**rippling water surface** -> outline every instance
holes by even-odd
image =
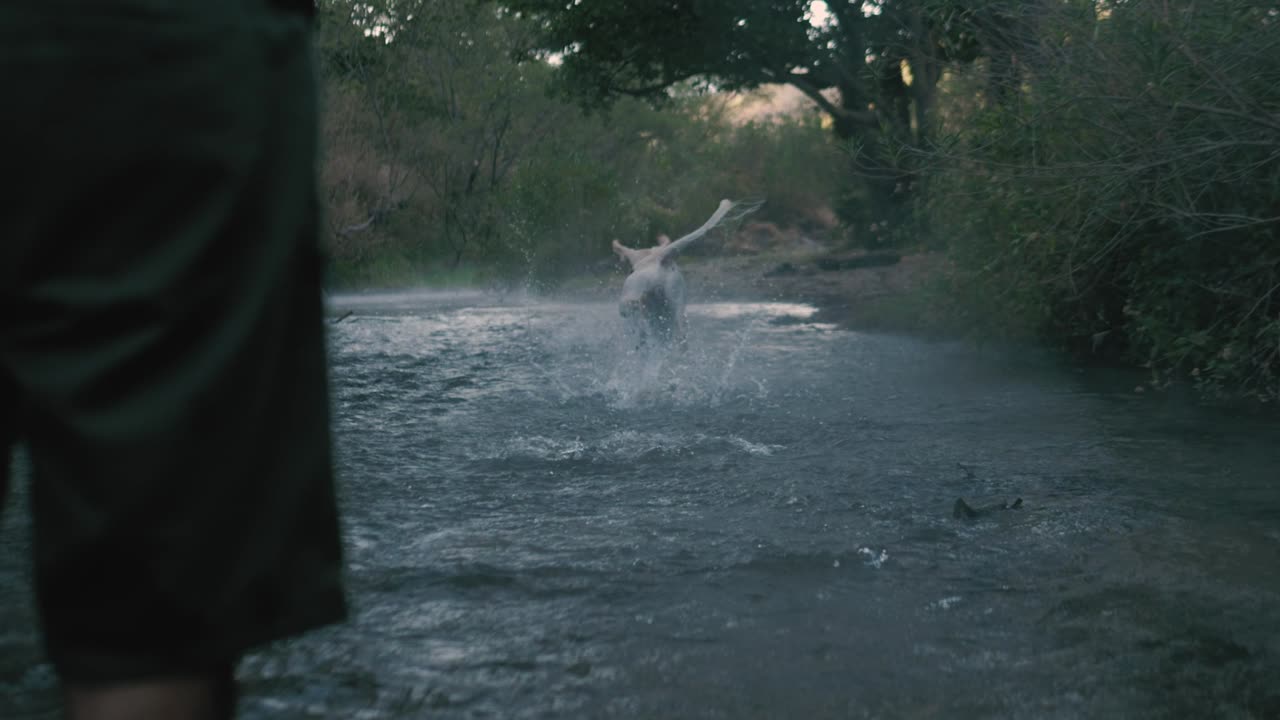
[[[266,649],[243,662],[244,717],[438,718],[1280,718],[1280,442],[1274,421],[1203,410],[1176,398],[1135,394],[1133,376],[1074,372],[1043,358],[843,331],[807,322],[811,308],[776,304],[716,304],[691,306],[692,341],[686,353],[627,348],[612,304],[502,303],[476,294],[337,297],[335,309],[354,314],[331,328],[335,415],[354,621]],[[51,717],[53,679],[36,652],[25,577],[26,519],[12,511],[0,544],[0,717]],[[1023,497],[1024,507],[972,521],[953,520],[951,506],[960,495],[976,505]]]

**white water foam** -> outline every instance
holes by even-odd
[[[723,436],[700,433],[685,435],[670,433],[622,430],[611,432],[595,439],[585,440],[580,437],[570,438],[556,438],[540,435],[516,436],[501,444],[490,446],[472,458],[478,460],[501,460],[522,459],[552,462],[585,460],[592,461],[632,460],[648,455],[678,455],[731,450],[753,456],[770,456],[784,446],[756,442],[734,435]]]

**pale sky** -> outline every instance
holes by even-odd
[[[824,0],[813,0],[809,6],[809,22],[815,27],[822,27],[830,21],[830,14],[828,3]],[[863,1],[861,8],[863,13],[868,16],[881,14],[880,3],[873,0]],[[847,2],[850,0],[836,0]]]
[[[829,18],[829,10],[827,4],[824,0],[814,0],[809,7],[809,23],[815,27],[821,27],[826,24]]]

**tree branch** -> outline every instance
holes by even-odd
[[[1280,120],[1272,120],[1268,116],[1255,113],[1251,113],[1179,101],[1175,101],[1170,108],[1175,111],[1184,109],[1211,114],[1223,115],[1259,124],[1270,129],[1280,131]]]
[[[833,118],[839,118],[851,120],[868,127],[876,127],[879,119],[873,111],[853,111],[839,106],[828,99],[817,86],[807,80],[804,76],[792,73],[785,76],[781,81],[791,85],[799,90]]]

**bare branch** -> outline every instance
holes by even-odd
[[[1246,112],[1181,101],[1176,101],[1171,105],[1171,110],[1176,111],[1183,109],[1232,117],[1261,125],[1272,130],[1280,131],[1280,116],[1274,119],[1268,116],[1253,112]]]

